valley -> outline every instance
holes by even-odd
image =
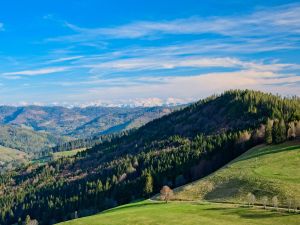
[[[74,150],[80,148],[89,148],[96,144],[101,142],[104,137],[123,132],[127,130],[137,128],[154,119],[167,114],[177,107],[151,107],[147,108],[139,107],[140,108],[102,107],[72,108],[59,107],[33,106],[14,107],[10,106],[0,106],[0,144],[8,148],[12,148],[25,153],[28,160],[16,160],[9,165],[2,163],[3,170],[7,165],[11,168],[28,163],[32,160],[37,161],[41,160],[43,161],[51,159],[50,154],[58,155],[60,154],[55,152]],[[2,151],[1,155],[5,158],[10,157],[8,151]]]

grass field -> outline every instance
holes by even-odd
[[[76,149],[68,151],[57,152],[53,153],[53,158],[56,159],[64,157],[68,157],[76,155],[77,153],[83,151],[87,149],[85,148],[78,148],[80,149]]]
[[[3,163],[7,163],[12,161],[16,161],[25,162],[27,157],[27,154],[21,151],[14,149],[6,147],[0,145],[0,162]]]
[[[177,199],[188,200],[205,200],[217,202],[244,202],[247,193],[252,192],[256,196],[258,203],[262,196],[268,196],[269,199],[276,195],[279,199],[281,205],[285,205],[288,199],[293,199],[300,200],[300,141],[291,141],[283,144],[266,146],[266,145],[257,146],[251,149],[221,169],[210,175],[202,179],[177,189],[175,191]]]
[[[18,166],[21,164],[29,162],[27,154],[21,151],[14,149],[6,147],[0,145],[0,173],[5,172],[3,171],[9,170]]]
[[[181,202],[183,203],[174,202],[166,204],[166,203],[145,201],[138,203],[130,204],[115,208],[96,215],[82,218],[62,223],[59,225],[171,225],[175,224],[190,225],[198,224],[215,225],[223,224],[230,225],[255,225],[276,225],[299,224],[300,218],[300,214],[290,214],[251,208],[247,208],[235,207],[230,204],[204,203]]]

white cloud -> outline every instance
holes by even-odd
[[[292,74],[285,75],[272,71],[242,70],[234,72],[224,72],[201,74],[195,76],[173,77],[175,76],[161,77],[149,77],[137,78],[137,82],[129,81],[129,85],[124,79],[121,85],[105,86],[89,88],[83,88],[82,91],[66,95],[66,101],[73,102],[84,102],[88,99],[92,101],[111,102],[111,103],[132,102],[132,97],[137,95],[141,99],[147,99],[150,101],[144,101],[145,105],[156,105],[162,103],[161,99],[165,100],[169,98],[183,99],[187,102],[209,96],[214,93],[219,93],[229,89],[254,89],[287,95],[295,95],[300,96],[300,91],[299,86],[300,80],[300,76]],[[116,82],[115,78],[102,81],[105,82]],[[155,82],[160,82],[159,85]]]
[[[69,69],[68,67],[54,67],[50,68],[46,68],[31,70],[27,70],[11,72],[8,72],[1,74],[8,78],[11,76],[11,77],[15,77],[18,78],[20,76],[33,76],[49,74],[61,72],[65,71]]]
[[[53,63],[58,63],[62,62],[71,61],[82,58],[84,56],[70,56],[68,57],[63,57],[55,59],[53,59],[46,62],[50,64]]]
[[[245,37],[276,35],[285,36],[291,34],[300,34],[300,4],[293,4],[291,5],[286,5],[269,9],[263,9],[248,15],[227,17],[213,17],[205,18],[195,17],[171,20],[172,21],[139,21],[119,26],[113,27],[89,28],[83,28],[66,22],[65,26],[77,33],[72,35],[48,39],[50,41],[84,42],[88,40],[111,38],[113,39],[124,38],[133,39],[131,38],[157,37],[158,35],[171,34],[196,34],[213,33],[226,36]]]
[[[83,65],[83,67],[90,68],[90,73],[97,75],[98,74],[108,74],[116,72],[137,71],[164,70],[168,69],[183,68],[212,68],[216,67],[223,68],[250,69],[260,71],[280,71],[287,68],[293,68],[298,66],[293,64],[273,63],[268,63],[252,61],[241,61],[240,59],[231,57],[210,57],[190,56],[186,57],[178,56],[162,57],[162,55],[159,59],[156,57],[140,57],[134,58],[113,60],[101,63],[95,64],[91,64]]]

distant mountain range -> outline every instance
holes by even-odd
[[[127,107],[103,107],[99,106],[82,108],[78,107],[70,108],[58,106],[22,106],[18,107],[10,106],[0,106],[0,144],[7,147],[23,151],[29,153],[37,153],[46,148],[55,146],[71,140],[86,138],[107,134],[116,133],[129,129],[139,127],[152,120],[167,114],[171,112],[174,108],[170,107],[139,107],[135,108]]]
[[[48,132],[57,136],[69,136],[77,138],[109,133],[139,126],[161,116],[171,112],[171,107],[151,107],[147,108],[143,107],[134,108],[124,107],[91,107],[81,108],[77,107],[73,108],[69,108],[57,106],[26,106],[22,107],[4,106],[0,106],[0,125],[12,125],[33,130],[34,131],[41,131]]]

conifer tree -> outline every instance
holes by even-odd
[[[286,122],[282,119],[281,118],[279,125],[279,130],[280,134],[279,132],[280,138],[280,142],[282,142],[286,141],[287,135],[287,131],[285,123]]]
[[[272,133],[272,142],[276,144],[281,142],[280,135],[279,121],[277,120],[275,120],[273,124]]]

